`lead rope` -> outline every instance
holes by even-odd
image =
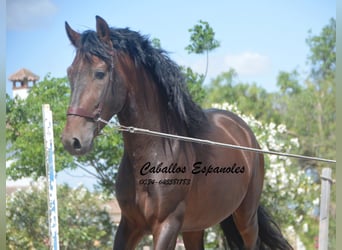
[[[222,147],[255,152],[275,155],[295,158],[300,159],[311,160],[329,163],[336,163],[336,160],[327,159],[318,157],[305,156],[296,154],[285,153],[274,151],[269,150],[265,150],[254,148],[236,145],[217,142],[214,141],[201,139],[171,134],[156,131],[129,126],[125,126],[118,123],[107,121],[99,117],[96,122],[101,122],[118,131],[131,133],[132,134],[139,134],[148,135],[165,138],[197,143]]]

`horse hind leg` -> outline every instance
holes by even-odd
[[[263,182],[263,171],[255,171],[253,175],[249,184],[248,190],[242,202],[235,212],[228,218],[221,222],[221,227],[223,230],[227,239],[229,245],[232,244],[236,247],[234,248],[250,250],[261,249],[259,237],[258,210],[260,198],[262,190]]]
[[[240,234],[244,244],[244,248],[242,249],[255,250],[260,249],[259,246],[260,242],[259,241],[259,234],[258,217],[256,211],[250,218],[249,214],[247,217],[245,214],[239,214],[239,212],[237,212],[233,214],[233,218],[236,226]]]
[[[255,250],[259,249],[258,226],[257,215],[253,218],[247,220],[245,216],[241,217],[236,216],[236,212],[235,214],[230,216],[224,220],[220,224],[221,228],[223,231],[230,249],[249,250]]]
[[[260,243],[259,234],[258,211],[261,194],[263,186],[264,172],[263,166],[264,164],[263,157],[257,157],[254,162],[254,172],[250,180],[247,192],[242,202],[236,211],[232,215],[236,227],[240,234],[244,244],[244,249],[255,250],[263,248]]]
[[[224,234],[230,249],[243,249],[244,247],[244,243],[238,230],[236,227],[235,222],[234,224],[233,216],[232,215],[224,219],[220,224],[220,226]]]
[[[245,219],[249,217],[244,216],[240,218],[236,216],[236,213],[228,218],[221,222],[221,226],[227,239],[229,245],[231,249],[257,249],[261,250],[268,249],[293,250],[293,247],[289,243],[284,237],[280,229],[267,212],[262,206],[259,206],[252,220],[248,221]]]
[[[184,243],[186,250],[204,250],[204,230],[200,231],[190,232],[183,232],[182,234]]]
[[[267,249],[292,250],[293,248],[283,236],[280,229],[263,207],[259,205],[260,197],[262,189],[262,185],[263,171],[261,172],[256,171],[249,186],[247,193],[244,199],[237,210],[228,218],[221,222],[221,227],[224,232],[231,249],[248,249],[252,250],[256,249],[260,250]],[[232,243],[234,247],[231,246]]]

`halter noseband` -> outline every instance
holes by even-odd
[[[75,107],[69,106],[67,111],[67,115],[71,115],[78,116],[93,120],[95,122],[97,122],[98,118],[100,118],[102,110],[102,102],[103,104],[102,100],[98,108],[96,109],[91,113],[84,109],[79,107]]]

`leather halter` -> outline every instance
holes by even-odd
[[[92,112],[90,112],[84,108],[78,107],[69,106],[67,110],[67,116],[77,116],[92,120],[94,122],[97,124],[96,135],[98,135],[100,131],[100,124],[99,119],[100,121],[105,98],[107,94],[108,90],[113,78],[114,62],[114,52],[112,48],[112,43],[110,42],[111,49],[109,52],[111,56],[111,63],[109,71],[109,79],[107,84],[105,85],[103,90],[100,96],[100,102],[97,108]]]
[[[90,119],[95,121],[96,122],[101,115],[103,105],[100,105],[104,102],[101,102],[98,108],[96,109],[91,113],[84,109],[79,107],[75,107],[69,106],[67,111],[67,115],[71,115],[78,116]]]

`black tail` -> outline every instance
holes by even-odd
[[[258,215],[259,234],[259,238],[260,244],[259,249],[284,250],[289,250],[293,249],[291,245],[288,242],[283,236],[280,229],[267,212],[262,206],[259,206],[257,211]],[[230,216],[220,223],[222,229],[225,235],[230,249],[244,249],[243,241],[236,227],[232,216]]]

